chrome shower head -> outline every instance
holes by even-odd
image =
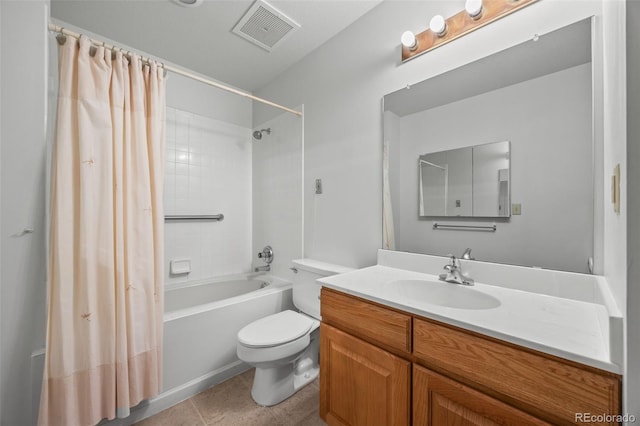
[[[253,137],[257,140],[261,140],[263,136],[263,133],[265,133],[270,136],[271,130],[270,128],[266,128],[266,129],[257,130],[253,132]]]

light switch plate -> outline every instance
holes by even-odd
[[[612,180],[611,196],[614,209],[614,212],[620,214],[620,164],[617,164],[614,169]]]
[[[513,215],[521,215],[521,204],[519,203],[515,204],[512,204],[511,213]]]

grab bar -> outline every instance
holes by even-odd
[[[434,221],[433,225],[433,229],[452,229],[450,230],[461,229],[470,230],[483,231],[496,232],[497,228],[496,224],[490,225],[469,225],[447,224],[442,224]]]
[[[165,221],[184,220],[206,220],[221,221],[225,218],[223,214],[218,214],[214,215],[165,215]]]

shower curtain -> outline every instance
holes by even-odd
[[[58,113],[52,169],[49,262],[48,269],[48,317],[45,368],[39,416],[39,425],[64,426],[82,426],[95,424],[102,419],[128,416],[130,407],[160,392],[162,363],[163,265],[163,211],[162,202],[165,96],[165,84],[161,68],[153,63],[143,65],[139,57],[133,55],[129,61],[120,52],[114,53],[101,47],[93,47],[87,38],[69,39],[60,47]]]

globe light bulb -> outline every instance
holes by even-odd
[[[411,50],[415,50],[417,46],[417,40],[413,32],[409,31],[405,31],[402,35],[401,37],[401,41],[402,45],[410,49]]]
[[[441,36],[446,32],[447,28],[447,26],[444,18],[440,15],[435,15],[431,20],[429,26],[432,32],[434,32],[436,35]]]
[[[466,0],[465,7],[466,12],[470,15],[469,16],[475,19],[479,18],[483,9],[483,4],[482,0]]]

